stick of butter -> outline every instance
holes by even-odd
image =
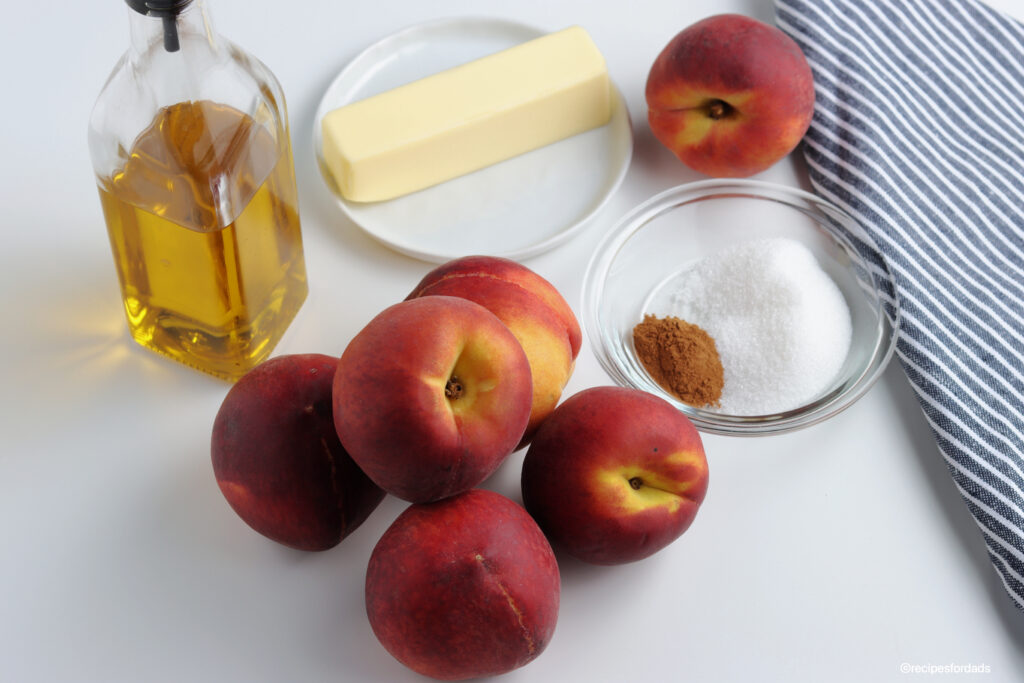
[[[344,199],[362,202],[387,200],[431,186],[607,123],[611,116],[610,84],[604,59],[584,29],[571,27],[333,110],[322,121],[323,159]]]

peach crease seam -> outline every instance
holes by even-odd
[[[504,585],[493,573],[489,567],[485,559],[480,553],[476,553],[474,557],[475,561],[480,564],[502,593],[511,609],[515,615],[530,653],[534,652],[536,647],[523,620],[523,616],[521,611],[516,604],[512,596]]]

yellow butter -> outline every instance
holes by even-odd
[[[605,60],[584,29],[573,26],[331,111],[322,120],[323,158],[343,197],[358,202],[386,200],[417,191],[607,123],[611,116],[610,87]]]

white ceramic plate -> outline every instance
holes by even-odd
[[[486,254],[521,260],[558,246],[579,232],[617,189],[629,167],[633,144],[631,122],[620,92],[613,86],[613,114],[609,124],[427,189],[389,201],[366,203],[349,202],[341,197],[321,158],[321,119],[329,110],[544,35],[543,30],[509,21],[485,18],[458,18],[426,23],[402,30],[375,43],[346,65],[325,92],[316,114],[313,143],[321,173],[344,213],[368,234],[397,251],[426,261],[441,262],[467,254]]]

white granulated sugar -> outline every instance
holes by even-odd
[[[714,339],[723,365],[724,382],[719,411],[731,415],[766,415],[800,407],[821,395],[836,378],[849,350],[852,332],[849,308],[837,285],[821,268],[813,255],[803,244],[788,238],[772,238],[745,243],[716,253],[695,264],[674,282],[668,314],[700,326]]]

